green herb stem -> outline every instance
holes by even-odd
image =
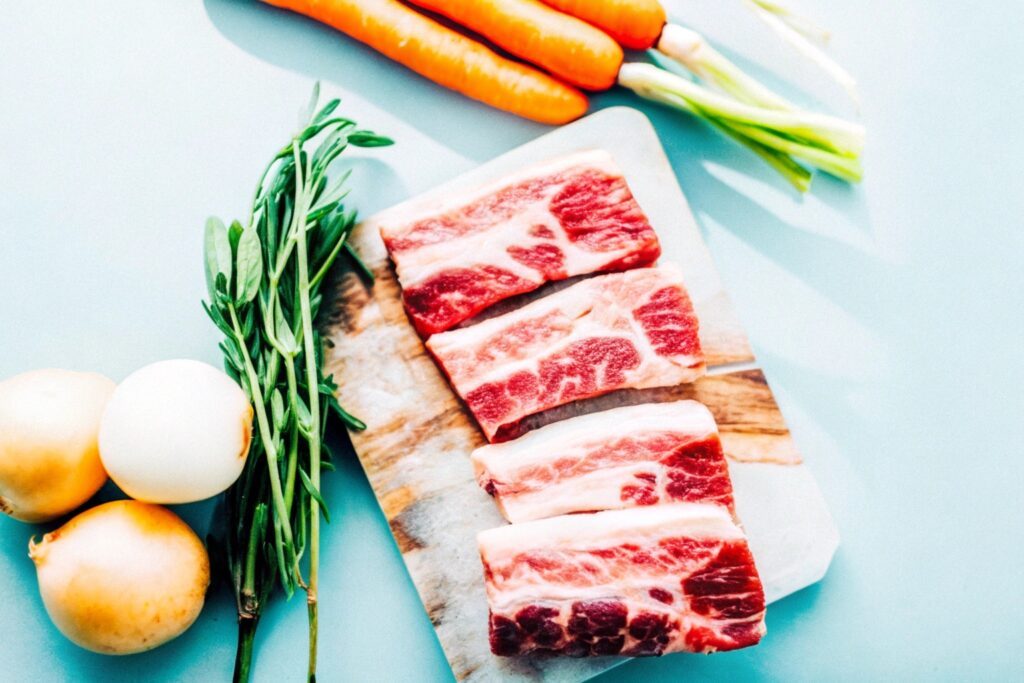
[[[246,615],[239,618],[238,640],[233,678],[234,683],[244,683],[250,680],[254,649],[254,643],[258,617]]]
[[[284,543],[276,545],[282,570],[286,574],[289,566],[298,571],[297,563],[293,551],[293,536],[283,495],[278,467],[278,457],[277,448],[266,413],[266,407],[259,379],[248,353],[244,351],[242,355],[250,389],[257,423],[267,462],[273,503],[275,510],[275,526],[279,527]],[[243,351],[247,347],[234,304],[227,304],[230,318],[239,346]]]
[[[314,492],[319,495],[321,476],[319,369],[317,365],[317,353],[314,347],[313,319],[310,301],[310,286],[305,213],[308,194],[303,192],[303,165],[300,156],[295,151],[296,185],[296,212],[299,217],[296,232],[297,275],[308,392],[310,423],[305,433],[309,447],[309,476]],[[311,683],[315,680],[318,632],[318,599],[320,507],[316,495],[310,497],[310,535],[309,576],[307,588],[307,598],[309,622],[309,653],[308,676]]]
[[[298,432],[292,429],[289,434],[289,446],[285,487],[285,499],[287,508],[291,510],[294,498],[296,473],[298,463]],[[289,365],[289,390],[294,385],[295,379],[293,366]]]

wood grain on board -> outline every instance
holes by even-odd
[[[351,239],[377,278],[372,288],[352,272],[339,276],[324,307],[324,334],[333,344],[327,348],[326,371],[335,375],[341,403],[370,426],[366,431],[352,434],[353,445],[374,490],[457,680],[534,680],[578,683],[617,664],[622,658],[573,659],[534,657],[504,658],[492,656],[487,643],[487,605],[475,537],[479,531],[505,524],[490,498],[476,484],[468,455],[485,441],[472,418],[443,377],[405,315],[396,277],[372,218],[358,226]],[[749,485],[748,510],[771,507],[788,518],[765,515],[762,522],[802,518],[804,493],[794,496],[778,489],[791,479],[812,497],[808,515],[824,515],[824,522],[785,541],[813,547],[832,527],[813,481],[799,464],[799,456],[762,372],[754,367],[750,347],[652,129],[639,113],[604,111],[519,149],[434,192],[448,192],[487,180],[526,164],[607,141],[663,244],[663,260],[679,264],[700,320],[700,335],[711,374],[691,385],[645,390],[625,390],[558,408],[526,419],[528,429],[583,413],[633,403],[693,398],[707,404],[717,419],[725,451],[743,474],[737,482],[737,501]],[[789,546],[781,547],[775,532],[756,539],[750,524],[751,545],[766,548],[757,559],[766,587],[776,598],[820,579],[835,546],[829,546],[805,560]],[[636,137],[631,143],[611,143],[606,128],[625,124],[633,126]],[[758,500],[770,478],[774,499],[769,505]],[[565,284],[554,283],[523,298],[542,296]],[[777,500],[795,500],[784,512]]]

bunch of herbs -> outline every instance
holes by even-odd
[[[331,179],[328,173],[332,164],[349,146],[374,147],[392,144],[388,138],[358,128],[354,121],[334,114],[340,103],[336,98],[318,109],[319,89],[317,85],[297,131],[265,168],[256,186],[246,224],[209,219],[205,233],[205,257],[209,301],[202,306],[225,337],[221,344],[227,371],[240,383],[251,401],[256,425],[244,473],[225,495],[226,532],[220,544],[237,600],[239,631],[234,681],[249,680],[255,631],[265,605],[277,586],[290,598],[299,589],[306,592],[309,621],[308,680],[315,681],[318,633],[318,599],[321,514],[329,523],[329,512],[321,492],[321,471],[332,468],[324,440],[328,415],[334,413],[349,429],[362,430],[367,426],[344,410],[335,399],[336,384],[323,371],[322,341],[316,326],[325,276],[340,256],[371,281],[373,276],[348,242],[357,215],[343,206],[348,172]]]

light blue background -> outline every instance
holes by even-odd
[[[1023,45],[1019,2],[833,1],[802,4],[835,34],[833,54],[858,77],[869,138],[866,182],[854,189],[820,176],[811,195],[800,201],[758,161],[695,122],[615,92],[593,98],[596,107],[627,102],[650,114],[796,437],[831,506],[844,541],[826,580],[770,608],[768,637],[757,649],[710,657],[676,656],[627,664],[601,680],[995,680],[1019,677],[1022,669],[1024,433],[1021,348],[1024,335]],[[353,156],[358,181],[353,200],[367,214],[545,132],[544,127],[503,115],[448,93],[322,27],[249,2],[5,2],[0,49],[0,377],[45,365],[98,370],[118,379],[146,362],[178,355],[219,363],[214,330],[202,315],[201,225],[207,215],[240,216],[259,168],[289,132],[314,78],[323,79],[327,94],[344,94],[347,113],[400,141],[396,148]],[[446,681],[447,665],[362,473],[350,458],[326,484],[335,522],[328,531],[323,602],[322,681]],[[25,548],[31,528],[3,518],[0,528],[0,678],[12,681],[225,680],[234,650],[233,604],[223,591],[212,596],[199,623],[178,641],[147,655],[114,660],[85,652],[64,642],[44,615]],[[257,681],[301,680],[306,617],[301,605],[276,603],[260,629]],[[181,509],[192,524],[206,526],[208,505]]]

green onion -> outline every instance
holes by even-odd
[[[725,92],[718,92],[653,64],[627,63],[619,71],[619,83],[643,97],[689,113],[703,119],[754,151],[802,192],[809,187],[810,174],[800,171],[796,158],[852,183],[861,179],[862,173],[859,157],[864,145],[865,133],[863,126],[835,117],[799,109],[755,81],[685,28],[671,32],[667,26],[667,56],[674,57],[696,74],[701,75]]]

